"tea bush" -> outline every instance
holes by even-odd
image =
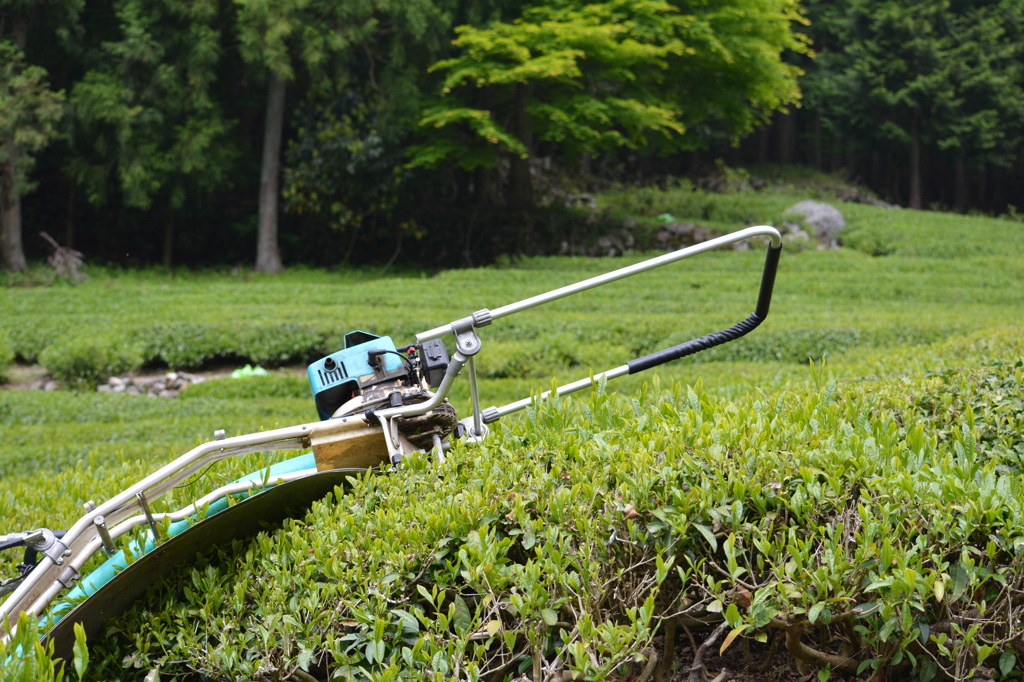
[[[740,641],[775,643],[806,664],[844,676],[875,673],[906,679],[1012,678],[1022,652],[1016,632],[1023,610],[1024,495],[1012,420],[1001,437],[985,437],[973,410],[994,410],[999,419],[1019,420],[1024,404],[1019,360],[943,376],[956,385],[964,410],[932,409],[927,397],[936,377],[912,376],[848,386],[823,379],[813,391],[752,394],[733,402],[716,399],[697,387],[647,385],[635,397],[598,392],[585,399],[543,402],[482,446],[455,448],[441,467],[425,456],[412,458],[395,475],[365,476],[283,529],[222,552],[219,560],[179,574],[110,626],[92,653],[97,680],[156,669],[169,676],[198,674],[217,679],[286,677],[300,670],[316,679],[488,679],[570,677],[597,681],[615,675],[669,674],[676,654],[653,644],[656,633],[672,641],[685,632],[726,649]]]
[[[16,633],[9,642],[0,642],[0,682],[61,682],[72,678],[65,676],[65,661],[53,659],[53,644],[41,644],[38,624],[23,613],[18,620]],[[74,668],[77,676],[73,679],[81,680],[88,666],[88,652],[86,648],[84,633],[79,625],[75,628],[76,639]]]
[[[144,345],[146,359],[154,363],[159,363],[174,369],[195,369],[215,361],[229,358],[234,359],[236,355],[232,346],[235,338],[228,330],[211,326],[191,323],[182,323],[147,328],[137,331],[136,336]]]
[[[0,384],[4,383],[7,379],[6,374],[8,368],[13,362],[15,358],[14,346],[6,329],[0,326]]]
[[[46,347],[40,355],[40,361],[49,371],[52,376],[65,387],[74,390],[94,390],[97,385],[104,382],[108,378],[140,367],[143,362],[144,352],[141,346],[131,343],[127,343],[119,337],[76,337],[63,339]]]

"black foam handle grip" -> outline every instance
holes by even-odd
[[[762,276],[757,304],[754,312],[746,319],[733,326],[627,362],[630,375],[737,339],[747,334],[761,324],[768,314],[778,266],[782,248],[781,244],[777,247],[769,245]]]

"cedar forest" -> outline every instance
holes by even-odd
[[[118,265],[254,265],[258,271],[277,271],[285,262],[330,265],[404,259],[436,266],[477,264],[523,248],[513,236],[525,225],[557,222],[560,208],[594,187],[651,183],[667,177],[697,177],[713,163],[796,163],[842,173],[897,204],[1014,214],[1024,183],[1021,111],[1024,107],[1024,0],[805,0],[723,0],[713,3],[660,0],[556,1],[485,0],[397,1],[132,0],[0,0],[0,159],[3,163],[2,269],[18,271],[49,253],[41,231],[97,262]],[[496,236],[496,246],[475,255],[452,245],[458,224],[480,224]]]

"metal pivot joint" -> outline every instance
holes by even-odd
[[[486,308],[470,316],[451,322],[451,329],[455,338],[457,350],[467,357],[471,357],[479,352],[481,347],[481,342],[476,332],[476,328],[488,325],[492,321],[490,313]]]

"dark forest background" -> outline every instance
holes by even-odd
[[[208,266],[241,264],[272,272],[287,264],[334,265],[406,261],[444,265],[478,264],[501,254],[542,250],[581,217],[573,210],[604,187],[702,178],[722,168],[762,164],[800,165],[842,175],[895,205],[1016,214],[1024,189],[1024,0],[698,0],[593,2],[496,0],[389,1],[264,0],[0,0],[0,159],[3,163],[2,268],[18,271],[52,250],[40,232],[84,253],[89,262],[129,266]]]

